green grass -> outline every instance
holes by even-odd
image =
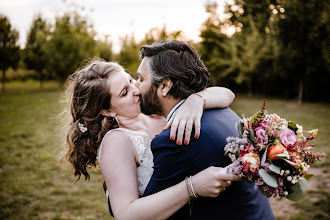
[[[76,184],[71,169],[64,160],[60,162],[65,148],[64,144],[65,134],[59,128],[60,122],[58,115],[66,107],[59,102],[62,91],[55,89],[59,87],[51,83],[44,90],[40,91],[37,84],[29,84],[22,90],[22,85],[18,83],[18,88],[13,84],[7,85],[8,93],[0,95],[0,201],[0,219],[104,219],[109,218],[106,201],[102,186],[103,179],[99,170],[91,170],[91,180],[87,182],[80,180]]]
[[[54,82],[46,83],[43,90],[38,90],[38,82],[32,82],[25,84],[15,82],[7,84],[7,93],[0,96],[0,219],[109,219],[106,200],[102,187],[103,179],[99,169],[90,169],[91,181],[85,181],[81,180],[76,183],[71,169],[65,161],[61,162],[61,158],[66,149],[64,144],[65,134],[63,130],[59,130],[60,121],[58,117],[59,113],[65,108],[64,104],[59,102],[62,91],[57,89],[58,85]],[[281,116],[303,125],[305,129],[320,128],[319,134],[315,141],[318,145],[317,150],[329,154],[329,131],[330,123],[329,118],[330,108],[329,104],[306,103],[299,107],[292,101],[283,101],[270,98],[267,102],[267,109],[269,113],[276,112]],[[315,208],[310,210],[306,208],[310,204],[309,197],[295,207],[300,210],[296,217],[292,215],[292,219],[310,219],[304,212],[313,213],[317,216],[325,216],[329,206],[329,194],[325,194],[322,188],[311,194],[314,207],[324,204],[320,213]],[[248,117],[260,109],[263,99],[255,98],[251,99],[239,95],[231,107],[240,115],[244,113]],[[329,162],[322,162],[321,167],[329,167]]]

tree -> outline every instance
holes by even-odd
[[[164,25],[160,28],[156,27],[152,28],[145,34],[145,38],[141,41],[145,44],[149,44],[148,45],[158,41],[167,40],[173,39],[184,40],[183,32],[181,30],[177,31],[173,31],[171,32],[167,31],[167,29],[166,24],[162,24]]]
[[[325,51],[329,51],[328,42],[329,44],[329,28],[328,17],[329,3],[321,0],[309,0],[302,2],[295,0],[283,0],[281,4],[285,10],[285,17],[279,21],[278,27],[279,29],[279,38],[282,45],[280,57],[279,61],[283,67],[281,71],[285,71],[296,84],[298,84],[298,104],[301,104],[303,99],[303,93],[306,82],[312,83],[313,79],[317,79],[310,92],[319,91],[314,97],[327,92],[326,87],[328,86],[325,82],[329,81],[329,60]]]
[[[266,0],[262,1],[258,0],[236,0],[232,1],[228,1],[225,7],[225,14],[229,17],[225,21],[226,24],[233,25],[239,29],[246,26],[250,26],[250,21],[253,21],[254,25],[259,31],[261,33],[265,32],[269,34],[269,22],[273,20],[273,14],[279,14],[283,13],[283,9],[280,4],[282,2],[279,0]]]
[[[72,13],[66,13],[61,17],[57,17],[54,29],[50,34],[50,39],[43,45],[42,49],[45,53],[49,62],[48,68],[50,72],[54,72],[58,79],[61,84],[66,80],[68,76],[74,72],[79,66],[80,63],[88,58],[91,58],[97,54],[97,47],[95,39],[94,41],[95,32],[92,25],[90,25],[86,19],[81,17],[78,13],[74,12]]]
[[[111,61],[113,58],[112,49],[112,45],[111,41],[108,40],[108,36],[106,36],[106,37],[103,41],[101,40],[97,41],[97,49],[98,57],[99,57],[107,61]]]
[[[213,58],[209,60],[207,64],[211,66],[216,69],[222,69],[221,74],[216,75],[218,80],[222,79],[231,75],[235,82],[240,85],[244,82],[246,82],[248,86],[248,92],[249,96],[252,96],[252,82],[256,75],[256,71],[260,64],[262,59],[264,59],[268,51],[270,46],[269,39],[265,39],[263,35],[259,32],[252,21],[250,23],[250,27],[245,34],[240,33],[222,42],[217,42],[219,47],[221,48],[221,53],[219,53],[219,50],[213,50],[211,55]]]
[[[17,44],[17,42],[19,35],[18,31],[12,28],[10,23],[7,17],[3,15],[0,14],[0,67],[3,73],[2,78],[2,91],[5,92],[5,74],[6,70],[10,67],[16,68],[19,62],[20,58],[20,48]]]
[[[135,74],[139,65],[139,51],[141,47],[141,42],[136,41],[134,33],[130,34],[127,34],[124,36],[120,38],[121,44],[121,48],[119,53],[117,54],[116,59],[120,64],[134,77],[138,77]]]
[[[47,66],[47,59],[45,53],[42,49],[43,44],[45,44],[49,32],[47,26],[46,21],[42,18],[40,14],[33,20],[30,30],[29,30],[26,42],[26,47],[24,51],[24,59],[23,59],[28,69],[32,69],[36,71],[38,74],[38,76],[40,84],[40,88],[42,88],[42,76],[43,70],[45,70]]]
[[[133,77],[137,77],[133,74],[135,74],[140,62],[139,57],[140,53],[139,51],[142,45],[151,44],[157,41],[173,39],[179,39],[183,40],[184,38],[182,31],[176,31],[168,32],[165,23],[162,28],[155,27],[150,29],[145,35],[144,39],[137,41],[135,37],[134,33],[126,35],[121,38],[121,49],[119,53],[116,58],[120,63],[122,65],[128,70],[132,73]]]

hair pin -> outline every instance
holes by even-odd
[[[84,133],[88,130],[87,127],[86,128],[83,124],[79,123],[78,122],[79,129],[80,129],[82,133]]]

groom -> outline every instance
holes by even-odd
[[[140,49],[142,60],[138,70],[139,79],[137,83],[142,96],[141,103],[141,111],[146,114],[159,114],[169,119],[174,112],[184,101],[190,95],[206,88],[209,82],[209,73],[197,53],[191,46],[184,42],[172,40],[156,43],[150,46],[144,46]],[[144,194],[146,196],[165,189],[182,181],[188,176],[193,175],[210,166],[224,167],[230,163],[230,159],[223,154],[227,136],[238,136],[234,124],[240,119],[231,109],[224,109],[217,109],[205,110],[201,122],[201,130],[199,139],[191,138],[189,145],[178,145],[169,138],[170,130],[165,130],[153,139],[151,146],[154,157],[154,172]],[[264,219],[275,219],[267,198],[254,188],[253,184],[242,182],[232,182],[230,187],[216,198],[199,197],[192,202],[193,206],[187,204],[171,217],[171,219],[247,219],[251,220]],[[192,211],[189,217],[190,210]]]

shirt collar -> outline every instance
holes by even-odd
[[[172,109],[168,115],[166,119],[166,123],[168,123],[168,122],[176,110],[184,103],[186,99],[184,99],[182,100],[173,107],[175,108],[172,108]]]

